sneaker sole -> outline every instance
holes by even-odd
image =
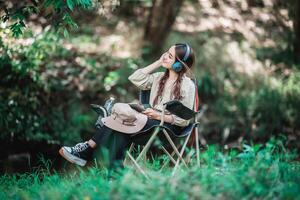
[[[88,162],[87,161],[75,156],[71,154],[62,147],[59,151],[59,154],[64,158],[69,161],[69,162],[74,163],[81,166],[86,166],[84,165]]]

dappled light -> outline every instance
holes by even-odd
[[[300,1],[296,0],[159,0],[130,1],[122,0],[89,0],[25,1],[10,0],[1,2],[0,19],[0,150],[0,199],[299,199],[300,181],[300,123]],[[142,120],[128,111],[140,112],[148,117],[141,132],[129,133],[127,129],[134,127]],[[101,120],[106,117],[115,120],[119,118],[122,131],[114,129]],[[129,110],[119,112],[115,103],[128,103]],[[151,122],[159,128],[152,133],[145,131]]]

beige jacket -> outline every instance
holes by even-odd
[[[135,85],[139,88],[143,90],[147,90],[151,89],[150,95],[150,99],[149,103],[153,108],[153,103],[158,91],[159,83],[160,80],[164,73],[165,72],[158,72],[150,74],[147,74],[143,73],[141,69],[137,69],[134,73],[129,76],[128,79]],[[184,74],[183,79],[181,86],[181,94],[183,97],[181,101],[184,105],[191,109],[193,109],[195,97],[195,85],[193,81],[188,77]],[[174,99],[173,95],[172,94],[173,84],[169,85],[170,84],[166,85],[161,98],[160,98],[158,102],[159,102],[154,108],[161,110],[163,109],[163,104],[169,101]],[[185,120],[175,115],[172,115],[174,120],[172,124],[184,127],[188,125],[190,120]]]

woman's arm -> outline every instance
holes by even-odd
[[[162,61],[158,60],[153,63],[143,68],[140,68],[138,69],[132,74],[128,77],[129,81],[131,81],[134,85],[143,90],[151,89],[151,87],[154,81],[162,72],[152,73],[150,73],[161,66],[161,62]]]
[[[161,66],[161,61],[160,59],[147,66],[143,68],[141,68],[141,72],[145,73],[143,74],[148,74],[150,73]]]
[[[169,114],[165,114],[164,117],[164,122],[171,123],[171,125],[174,121],[174,117],[173,116]],[[161,120],[161,117],[162,113],[161,113],[158,118],[157,120]]]
[[[162,114],[162,112],[157,111],[151,108],[149,108],[147,109],[141,113],[145,114],[151,119],[161,120]],[[172,123],[174,122],[174,118],[173,115],[168,114],[164,114],[164,122]]]

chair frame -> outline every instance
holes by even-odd
[[[186,138],[181,148],[182,149],[177,148],[174,142],[171,138],[164,125],[164,117],[167,106],[169,102],[166,102],[163,106],[160,125],[156,126],[151,136],[140,153],[136,159],[131,154],[134,148],[134,143],[131,144],[130,148],[126,152],[126,154],[133,163],[136,168],[148,179],[150,178],[147,174],[138,163],[141,159],[141,158],[145,157],[151,146],[161,130],[171,146],[173,150],[172,155],[165,149],[163,145],[161,145],[163,150],[168,156],[170,160],[165,163],[161,169],[169,163],[171,160],[175,166],[172,172],[171,176],[174,176],[181,162],[187,169],[188,167],[186,161],[182,158],[189,140],[194,130],[195,136],[196,155],[197,159],[197,166],[200,167],[200,154],[199,137],[199,133],[198,126],[200,125],[199,120],[204,114],[207,108],[207,105],[202,106],[201,111],[194,111],[194,116],[189,119],[195,118],[195,123],[188,125],[193,127],[186,136]],[[143,101],[141,91],[139,97],[141,102]],[[177,154],[177,159],[174,159],[174,154]],[[127,162],[125,157],[124,163]],[[194,103],[194,109],[196,109],[195,106],[196,106]]]

